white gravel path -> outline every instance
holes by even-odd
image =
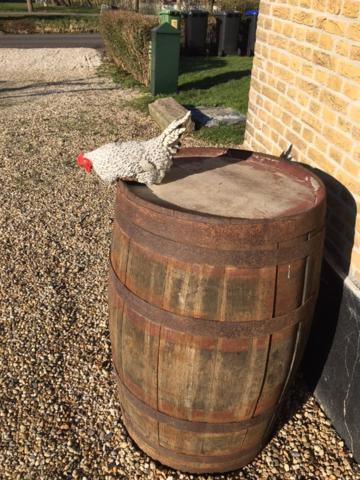
[[[52,81],[61,79],[86,78],[94,73],[96,69],[101,63],[101,52],[90,48],[50,48],[28,49],[5,48],[0,50],[0,80],[6,80],[19,81],[23,79],[30,80],[43,80]]]
[[[0,369],[0,480],[108,479],[147,480],[204,479],[343,480],[360,479],[359,469],[313,398],[309,394],[299,378],[293,386],[283,412],[281,427],[272,441],[251,465],[229,475],[207,476],[187,475],[165,468],[144,455],[129,438],[122,424],[111,368],[110,345],[107,323],[107,266],[113,211],[114,187],[106,187],[93,175],[87,175],[74,164],[75,155],[117,138],[125,139],[148,138],[159,132],[149,118],[130,109],[126,102],[137,93],[120,89],[108,81],[96,78],[92,69],[90,79],[79,76],[47,83],[40,77],[31,83],[23,72],[17,72],[17,81],[1,79],[0,92]],[[195,144],[191,137],[186,144]]]

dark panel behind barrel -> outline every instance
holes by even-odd
[[[268,441],[278,406],[300,360],[309,331],[318,288],[324,230],[325,194],[320,180],[298,165],[280,161],[273,157],[234,150],[204,149],[183,149],[163,185],[149,189],[143,186],[118,182],[112,243],[109,294],[112,349],[125,425],[134,441],[152,457],[176,469],[193,472],[216,472],[232,470],[249,463]]]

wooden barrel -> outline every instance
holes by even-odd
[[[112,350],[125,426],[133,439],[149,456],[176,469],[191,472],[221,472],[236,469],[250,462],[268,441],[280,401],[301,357],[310,327],[318,289],[324,231],[325,191],[321,181],[305,168],[270,156],[243,151],[208,148],[204,149],[182,149],[163,184],[149,188],[139,184],[118,182],[111,254],[109,297]]]

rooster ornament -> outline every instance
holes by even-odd
[[[180,147],[180,141],[190,119],[191,113],[189,110],[181,119],[173,121],[158,137],[145,141],[139,141],[117,142],[106,144],[90,152],[84,153],[80,153],[77,157],[77,164],[88,172],[93,169],[98,176],[104,181],[110,183],[114,182],[119,179],[139,182],[147,185],[160,184],[172,164],[172,159]]]

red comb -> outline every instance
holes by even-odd
[[[79,166],[83,168],[84,168],[87,173],[91,172],[92,168],[92,164],[90,160],[85,157],[84,156],[82,152],[76,157],[76,161]]]

